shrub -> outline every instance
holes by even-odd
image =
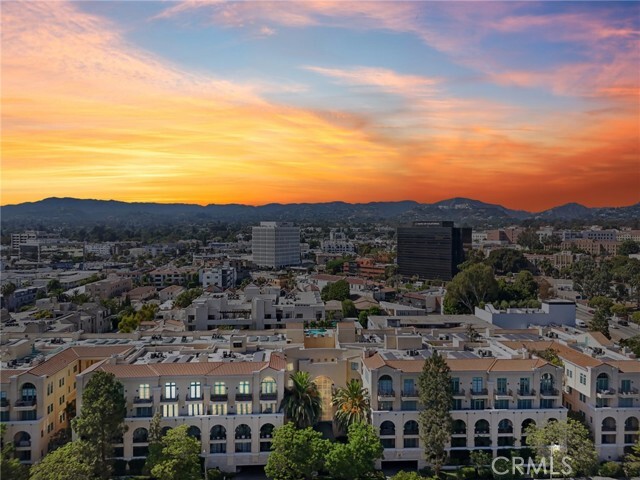
[[[617,478],[624,476],[624,474],[621,465],[615,462],[604,462],[599,468],[599,475],[606,477],[610,477]]]

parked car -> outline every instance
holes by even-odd
[[[576,326],[582,328],[586,328],[587,326],[586,322],[585,322],[582,320],[577,319],[576,322]]]
[[[619,320],[618,323],[621,326],[629,326],[629,322],[625,320]]]

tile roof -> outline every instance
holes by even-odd
[[[640,361],[636,360],[622,360],[616,361],[612,360],[608,360],[606,363],[618,368],[621,372],[626,373],[640,373]]]
[[[588,335],[594,339],[599,345],[606,347],[610,347],[614,345],[614,342],[611,340],[606,338],[603,333],[599,332],[588,332],[587,335]]]
[[[132,364],[118,364],[120,365],[106,364],[102,365],[97,369],[111,373],[120,378],[136,378],[166,376],[203,376],[214,375],[219,376],[250,375],[263,369],[268,366],[277,370],[284,370],[286,366],[285,360],[278,355],[272,355],[270,362],[198,362],[176,363]]]
[[[133,349],[135,347],[122,345],[123,346],[77,346],[68,348],[48,359],[42,363],[28,370],[29,373],[38,376],[49,376],[67,367],[72,362],[80,358],[93,359],[107,358],[111,356],[124,353]]]
[[[11,377],[15,375],[19,375],[27,371],[23,369],[19,370],[11,369],[1,369],[0,372],[0,383],[5,384],[10,383],[10,377]]]
[[[585,368],[600,366],[603,362],[602,361],[580,352],[568,346],[558,342],[552,341],[501,341],[502,344],[513,349],[519,349],[523,348],[529,351],[541,351],[550,348],[555,349],[561,359]]]

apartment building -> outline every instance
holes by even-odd
[[[237,279],[237,269],[227,264],[225,265],[218,265],[218,266],[200,271],[200,282],[203,288],[207,288],[211,286],[217,287],[223,290],[236,287]]]
[[[57,432],[68,427],[70,419],[69,415],[76,411],[76,376],[94,363],[114,355],[126,354],[133,347],[123,346],[85,346],[68,348],[54,355],[37,365],[27,368],[2,368],[0,375],[0,421],[7,426],[4,440],[13,442],[16,448],[16,457],[26,463],[32,463],[40,460],[52,447],[52,440]]]
[[[300,228],[294,226],[290,223],[276,222],[261,222],[259,226],[252,227],[252,254],[254,263],[261,267],[278,268],[294,265],[299,265],[301,256],[300,237]]]
[[[354,243],[349,240],[344,232],[333,229],[330,232],[330,236],[329,240],[323,240],[321,246],[323,253],[332,254],[351,255],[356,252],[356,247]]]
[[[134,364],[119,364],[108,359],[77,376],[79,397],[78,408],[81,408],[82,391],[94,373],[100,371],[112,373],[124,386],[124,394],[127,400],[126,432],[119,443],[115,445],[115,456],[128,460],[147,457],[150,419],[155,412],[161,412],[163,429],[167,430],[180,425],[189,425],[189,434],[200,442],[206,468],[218,467],[224,471],[235,470],[237,466],[265,465],[270,451],[273,430],[283,424],[283,414],[277,411],[284,394],[286,361],[281,353],[261,352],[262,361],[258,361],[255,356],[249,357],[218,355],[215,359],[196,357],[192,362],[176,363],[154,362],[151,358],[138,359]]]
[[[283,328],[289,323],[324,319],[325,307],[318,291],[299,292],[292,292],[286,295],[281,295],[281,290],[276,287],[268,287],[261,289],[250,283],[243,292],[214,294],[206,293],[192,302],[190,306],[186,308],[184,320],[187,330],[212,330],[221,326],[232,326],[257,330]]]
[[[157,269],[150,272],[149,275],[153,284],[157,287],[162,287],[172,285],[181,285],[186,286],[191,282],[198,281],[198,269],[191,267],[165,267]]]
[[[448,449],[450,456],[461,460],[468,459],[471,451],[481,449],[500,456],[508,449],[526,446],[524,430],[530,424],[544,425],[548,420],[566,420],[567,409],[562,405],[562,369],[541,359],[447,358],[451,372],[454,401],[451,412],[454,422],[454,430]],[[413,461],[419,467],[425,466],[418,424],[419,399],[417,384],[427,353],[423,350],[415,350],[409,354],[399,352],[379,352],[364,358],[362,365],[362,381],[371,393],[372,421],[379,432],[385,450],[383,463]]]
[[[125,278],[115,275],[110,275],[110,276],[102,280],[85,285],[85,292],[93,298],[96,299],[107,299],[122,295],[124,293],[132,289],[132,280],[129,278]]]
[[[568,345],[555,341],[539,342],[503,342],[514,350],[523,348],[529,351],[551,349],[555,350],[564,363],[563,388],[563,402],[567,408],[581,414],[590,427],[601,460],[618,460],[637,442],[640,435],[640,362],[636,359],[630,359],[616,352],[599,347],[587,347],[583,345]]]
[[[560,247],[564,250],[569,250],[572,248],[577,248],[586,252],[592,255],[617,255],[617,250],[620,244],[620,242],[613,240],[599,240],[583,238],[567,241],[563,241]]]

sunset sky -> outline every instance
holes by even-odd
[[[573,201],[590,206],[620,206],[640,202],[640,2],[408,2],[224,2],[214,1],[168,2],[2,2],[2,166],[2,205],[38,200],[52,196],[137,201],[250,204],[341,201],[355,202],[413,200],[428,202],[462,196],[534,211]]]

